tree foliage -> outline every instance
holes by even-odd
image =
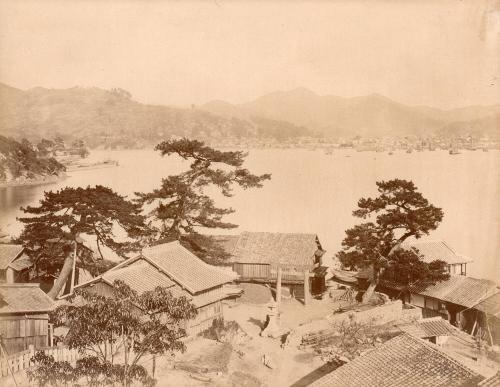
[[[27,140],[23,139],[19,142],[12,139],[0,135],[0,181],[22,177],[29,179],[33,179],[45,176],[60,175],[66,169],[63,165],[53,158],[46,158],[47,152],[41,151],[35,147]]]
[[[388,340],[401,333],[397,331],[392,331],[384,327],[376,325],[374,320],[361,322],[356,320],[354,313],[349,313],[348,319],[332,324],[332,327],[336,334],[330,338],[318,344],[317,348],[323,355],[325,360],[341,365],[350,361]]]
[[[87,379],[87,383],[94,386],[119,382],[127,386],[133,379],[145,385],[153,385],[153,380],[144,367],[138,363],[145,354],[162,355],[185,350],[185,344],[181,339],[186,333],[184,328],[186,321],[195,317],[197,313],[195,306],[184,296],[174,297],[168,289],[160,287],[140,294],[118,279],[112,286],[112,295],[108,297],[80,289],[68,298],[69,303],[58,307],[50,316],[56,327],[64,325],[70,329],[64,341],[71,348],[77,349],[83,357],[74,366],[69,368],[63,362],[56,362],[40,355],[35,360],[38,366],[31,376],[43,385],[58,385],[52,381],[55,376],[61,382],[59,369],[64,369],[65,376],[72,380]]]
[[[374,198],[361,198],[358,202],[358,207],[352,215],[367,221],[346,230],[346,236],[342,243],[343,249],[337,253],[337,257],[343,265],[352,269],[371,267],[373,271],[373,282],[377,282],[381,272],[387,269],[387,275],[398,282],[406,283],[417,280],[440,280],[446,278],[444,263],[440,262],[428,264],[422,261],[421,256],[417,253],[403,250],[401,244],[410,237],[418,239],[436,229],[442,220],[443,216],[443,210],[433,205],[419,192],[413,182],[399,179],[377,182],[379,195]]]
[[[109,247],[119,255],[123,256],[127,253],[139,249],[138,239],[147,233],[140,207],[107,187],[99,185],[94,187],[78,188],[67,187],[54,192],[46,191],[38,206],[30,206],[21,209],[27,213],[35,216],[18,218],[25,226],[19,239],[29,250],[41,253],[48,242],[55,239],[63,241],[74,241],[79,234],[95,235],[98,248],[103,245]],[[131,240],[122,241],[115,236],[116,227],[121,228]],[[99,248],[99,254],[103,255]]]
[[[30,206],[21,209],[26,213],[33,216],[18,218],[24,224],[24,228],[18,240],[23,244],[35,265],[36,272],[39,276],[56,275],[64,265],[71,267],[68,263],[80,235],[89,235],[95,238],[100,259],[105,259],[100,246],[106,246],[116,252],[119,256],[126,257],[129,252],[137,251],[140,247],[140,238],[145,236],[148,230],[144,223],[144,218],[140,213],[140,206],[128,200],[106,187],[98,185],[94,187],[80,188],[73,188],[67,187],[61,190],[45,192],[43,197],[38,206]],[[98,266],[92,256],[84,253],[84,249],[79,249],[79,260],[76,264],[87,269]],[[120,231],[123,235],[116,236]],[[69,275],[68,269],[65,274]]]
[[[406,286],[417,283],[425,284],[432,284],[449,278],[446,261],[437,260],[427,263],[423,261],[423,258],[418,251],[411,251],[404,249],[395,250],[383,272],[381,278]]]
[[[156,239],[178,239],[188,248],[194,250],[206,259],[217,259],[217,254],[210,254],[214,246],[208,238],[204,238],[199,232],[199,228],[213,228],[230,229],[238,226],[224,221],[223,217],[235,211],[230,208],[220,208],[216,206],[214,201],[205,191],[210,187],[214,187],[220,191],[223,196],[230,197],[233,193],[232,188],[236,185],[244,189],[261,187],[264,181],[270,179],[270,174],[255,175],[243,166],[247,154],[239,151],[220,151],[207,146],[201,141],[185,139],[165,141],[157,145],[155,149],[163,156],[177,155],[183,159],[191,161],[190,168],[186,171],[176,175],[166,177],[162,181],[161,187],[149,193],[136,193],[138,203],[152,207],[149,217],[156,233]]]

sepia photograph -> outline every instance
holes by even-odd
[[[222,0],[204,1],[148,0],[0,0],[0,387],[208,387],[500,387],[500,0]]]

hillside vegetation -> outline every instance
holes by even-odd
[[[49,177],[55,177],[60,175],[66,168],[52,157],[43,157],[39,150],[26,140],[19,142],[11,138],[0,135],[0,183],[25,182],[29,182],[33,180]]]
[[[48,89],[38,87],[24,91],[0,83],[0,133],[17,139],[26,138],[37,142],[41,137],[52,138],[59,136],[66,140],[83,139],[88,146],[121,147],[133,147],[150,146],[172,136],[187,137],[216,143],[227,138],[288,140],[306,136],[319,136],[332,138],[362,136],[369,137],[400,136],[459,135],[470,132],[476,135],[498,136],[499,126],[500,105],[488,106],[473,106],[450,110],[444,110],[423,106],[408,106],[377,94],[352,98],[345,98],[329,95],[322,96],[304,88],[271,93],[244,104],[233,104],[223,101],[213,101],[199,107],[183,108],[144,104],[134,101],[130,93],[122,89],[106,90],[94,87],[90,88]]]
[[[24,91],[0,84],[0,133],[17,138],[27,138],[36,140],[42,137],[52,138],[58,135],[66,139],[77,138],[82,139],[91,147],[99,145],[132,147],[155,143],[171,136],[179,136],[193,138],[254,137],[258,135],[266,137],[286,137],[309,134],[308,130],[289,123],[271,122],[247,120],[234,117],[225,117],[194,108],[186,109],[142,104],[135,101],[127,91],[120,89],[105,90],[97,88],[86,88],[54,89],[36,88]]]

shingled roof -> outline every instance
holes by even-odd
[[[280,264],[302,266],[309,266],[313,264],[315,255],[324,253],[321,247],[317,235],[313,234],[297,233],[279,233],[257,232],[242,232],[235,244],[232,239],[228,245],[234,244],[234,248],[228,252],[232,257],[231,261],[241,263],[270,264]]]
[[[232,282],[235,278],[223,270],[205,263],[176,241],[155,246],[144,249],[141,255],[153,263],[176,282],[192,294],[210,289],[217,286]]]
[[[335,387],[398,387],[402,386],[409,387],[437,387],[442,386],[450,387],[461,386],[480,377],[476,373],[443,352],[435,345],[407,334],[401,334],[367,353],[340,367],[309,385],[316,387],[322,386]]]
[[[471,259],[457,254],[448,244],[443,241],[419,241],[406,242],[401,246],[405,248],[417,252],[421,255],[424,262],[429,263],[435,260],[440,260],[445,262],[448,264],[452,264],[469,263],[473,261]]]
[[[498,293],[494,295],[490,297],[489,297],[475,305],[474,308],[480,311],[496,317],[500,317],[500,293]]]
[[[449,322],[445,320],[440,317],[435,317],[417,321],[413,323],[401,325],[399,327],[401,330],[415,337],[422,338],[427,338],[441,336],[450,336],[456,333],[456,328],[452,326]]]
[[[0,303],[0,315],[4,314],[21,313],[39,313],[51,311],[55,305],[52,299],[48,296],[40,289],[38,284],[25,283],[25,284],[18,283],[14,284],[4,284],[0,285],[0,299],[2,300]]]
[[[423,295],[469,308],[484,300],[499,291],[495,282],[484,279],[476,279],[471,277],[459,276],[451,276],[448,280],[439,282],[433,285],[419,284],[409,287],[412,293]]]
[[[12,244],[0,244],[0,270],[5,270],[9,266],[11,262],[21,254],[24,249],[22,245]]]

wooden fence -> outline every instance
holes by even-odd
[[[53,356],[55,361],[67,361],[73,364],[79,357],[77,350],[68,348],[62,345],[52,347],[38,348],[35,350],[34,346],[30,345],[29,349],[21,352],[16,353],[6,357],[1,355],[0,360],[0,377],[8,376],[12,372],[14,373],[25,370],[33,366],[31,359],[35,354],[35,352],[42,351],[47,355]]]

